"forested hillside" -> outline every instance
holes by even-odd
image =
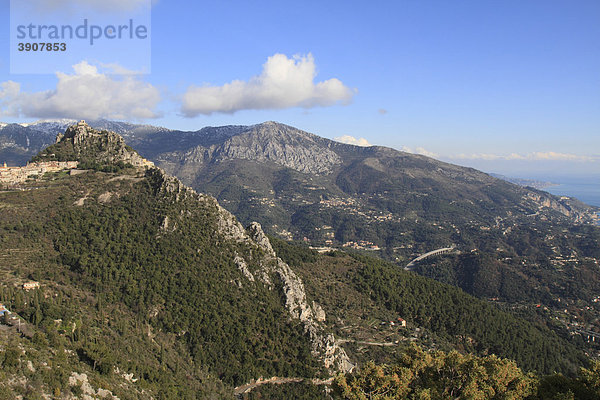
[[[211,197],[199,194],[147,163],[116,134],[79,125],[38,156],[35,161],[68,160],[80,162],[80,169],[51,173],[0,191],[0,301],[10,312],[1,319],[0,394],[3,398],[52,396],[59,398],[113,395],[121,399],[233,398],[234,388],[262,378],[277,376],[296,382],[277,390],[268,385],[242,396],[297,397],[294,392],[321,398],[329,376],[364,367],[369,360],[387,364],[402,356],[414,341],[427,349],[458,350],[482,355],[493,354],[514,359],[526,372],[573,374],[588,361],[566,332],[562,335],[500,310],[453,287],[417,275],[380,260],[336,251],[324,255],[274,238],[269,240],[257,223],[245,229]]]
[[[23,328],[31,332],[31,341],[19,338],[13,328],[0,333],[13,343],[19,343],[26,350],[4,366],[16,364],[17,370],[4,369],[7,379],[28,373],[28,359],[40,376],[38,383],[16,383],[7,393],[23,391],[76,391],[68,379],[72,373],[87,373],[99,386],[118,392],[120,398],[144,398],[158,394],[162,398],[197,398],[230,392],[232,387],[260,377],[277,375],[305,377],[321,376],[325,371],[319,351],[314,349],[312,340],[319,337],[318,326],[311,338],[305,331],[306,322],[292,317],[280,293],[290,289],[281,279],[274,259],[212,198],[199,195],[156,169],[133,168],[124,163],[118,173],[104,172],[106,160],[84,160],[97,168],[72,176],[66,173],[47,174],[43,179],[25,184],[28,190],[8,190],[0,193],[2,216],[0,223],[1,267],[4,278],[1,302],[22,318]],[[40,288],[26,293],[21,285],[28,280],[38,281]],[[47,373],[41,361],[59,364],[60,368]],[[132,377],[126,389],[118,390],[124,375]],[[99,143],[109,151],[116,142],[110,138]],[[67,136],[64,140],[69,149],[77,140]],[[61,154],[61,146],[56,146],[52,155]],[[85,140],[75,146],[89,146]],[[60,379],[52,377],[62,371]]]
[[[501,310],[487,302],[474,298],[455,287],[437,282],[400,269],[390,263],[374,258],[337,252],[322,256],[311,253],[310,249],[290,245],[280,240],[273,240],[277,252],[292,266],[296,267],[305,282],[308,294],[319,299],[340,338],[352,338],[351,342],[409,342],[418,340],[434,348],[450,349],[455,348],[481,355],[492,354],[515,360],[525,371],[574,373],[578,367],[585,364],[585,358],[572,342],[572,338],[564,329],[558,334],[539,324],[533,324]],[[361,362],[373,360],[389,362],[399,355],[394,346],[368,350],[362,349],[367,353],[357,359]],[[399,317],[407,321],[407,327],[390,326],[390,321],[395,321]],[[357,357],[360,353],[351,353]]]

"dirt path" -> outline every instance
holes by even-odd
[[[387,347],[392,346],[396,346],[399,344],[395,342],[374,342],[360,341],[349,339],[341,339],[337,341],[342,344],[350,342],[364,345],[381,346]]]
[[[308,381],[315,385],[331,385],[334,378],[330,378],[325,380],[318,379],[316,378],[312,379],[304,378],[293,378],[274,377],[267,379],[258,379],[257,381],[236,387],[234,390],[234,395],[238,396],[242,394],[247,393],[259,386],[266,384],[279,384],[298,383]]]

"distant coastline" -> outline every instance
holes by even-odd
[[[546,191],[554,195],[572,197],[592,206],[600,207],[600,177],[556,177],[524,178],[509,177],[501,174],[489,174],[495,177],[522,186],[529,186],[537,189]]]
[[[556,186],[560,185],[560,184],[548,181],[534,179],[530,179],[510,177],[500,174],[494,173],[490,173],[490,175],[496,178],[501,179],[520,186],[527,187],[525,186],[532,187],[538,189],[543,190],[549,187]]]
[[[600,207],[600,182],[590,183],[572,182],[570,183],[561,183],[545,188],[544,190],[554,195],[574,197],[585,203],[593,206]]]

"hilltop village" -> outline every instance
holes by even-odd
[[[5,162],[0,168],[0,184],[9,185],[14,185],[22,183],[28,179],[40,177],[46,173],[57,172],[64,170],[72,170],[76,169],[78,165],[78,161],[67,161],[65,162],[53,161],[45,162],[27,163],[27,165],[22,167],[8,167]]]
[[[131,166],[149,168],[154,166],[154,163],[140,156],[135,152],[126,150],[124,143],[122,138],[111,134],[107,131],[99,131],[92,129],[83,119],[76,124],[67,129],[64,135],[60,133],[55,140],[57,144],[63,139],[72,141],[75,145],[79,145],[85,141],[94,140],[103,150],[98,155],[105,153],[111,148],[115,146],[121,146],[121,151],[120,155],[123,162]],[[27,165],[22,167],[10,167],[4,162],[0,168],[0,185],[12,186],[20,184],[25,182],[29,179],[34,179],[42,176],[46,173],[53,173],[68,170],[70,174],[75,174],[79,165],[79,161],[58,161],[54,160],[57,156],[48,150],[40,161],[39,157],[36,162],[27,163]],[[100,166],[89,165],[83,162],[83,169],[95,168]],[[93,151],[89,149],[82,149],[85,151]],[[71,156],[76,157],[73,153]]]

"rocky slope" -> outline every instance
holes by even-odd
[[[248,128],[242,133],[231,137],[221,143],[215,144],[207,148],[198,146],[187,154],[184,162],[201,163],[213,163],[236,159],[263,162],[272,162],[303,173],[320,174],[331,173],[334,166],[341,164],[342,160],[335,152],[323,146],[324,140],[315,135],[299,131],[291,127],[273,122],[268,122]],[[170,157],[181,157],[177,154],[171,154]],[[169,155],[164,155],[167,160]]]
[[[432,218],[423,207],[424,196],[452,212],[461,211],[465,219],[478,220],[485,224],[497,217],[532,214],[541,210],[556,211],[574,223],[591,223],[594,217],[594,208],[572,200],[558,198],[542,191],[517,186],[472,169],[445,163],[426,157],[375,146],[365,148],[334,142],[283,124],[269,122],[249,127],[230,127],[227,136],[219,132],[226,128],[206,128],[200,131],[183,135],[173,132],[146,136],[140,144],[143,153],[189,185],[212,194],[225,202],[227,208],[246,221],[246,210],[251,207],[255,216],[274,234],[277,228],[292,232],[298,240],[320,226],[312,226],[302,230],[294,221],[293,215],[303,206],[328,198],[351,199],[362,208],[373,208],[385,214],[403,208],[405,216],[413,213],[425,219]],[[259,205],[261,199],[272,204],[277,212],[288,215],[273,223],[267,215],[267,210]],[[172,148],[161,151],[152,143],[161,143],[169,139],[178,144]],[[251,183],[252,189],[248,190],[244,183]]]
[[[217,235],[232,241],[259,248],[265,253],[265,258],[258,261],[261,268],[255,272],[263,283],[275,289],[272,283],[272,275],[277,275],[283,286],[286,306],[292,317],[300,320],[312,343],[313,355],[321,359],[326,367],[332,371],[349,371],[353,367],[343,349],[338,346],[334,337],[323,333],[323,327],[316,318],[316,310],[320,310],[318,304],[307,305],[303,284],[299,277],[275,254],[259,223],[252,223],[249,228],[250,236],[233,215],[219,205],[213,197],[198,194],[192,189],[183,185],[177,178],[167,175],[159,168],[153,168],[147,172],[148,179],[153,180],[157,196],[175,196],[174,202],[196,201],[217,209],[218,227]],[[100,131],[92,128],[86,123],[82,121],[71,126],[62,134],[57,135],[55,145],[50,146],[37,157],[35,161],[50,161],[54,159],[99,165],[115,165],[122,163],[138,168],[153,167],[152,163],[147,161],[125,143],[124,138],[114,132],[104,130]],[[168,232],[170,224],[177,224],[177,220],[171,220],[166,216],[160,229]],[[242,256],[236,255],[237,265],[241,268],[248,263]],[[253,276],[245,266],[246,278],[253,282]]]
[[[148,172],[154,182],[159,182],[158,193],[162,195],[166,194],[174,195],[177,202],[190,198],[209,204],[217,209],[218,227],[217,234],[229,240],[262,250],[264,257],[258,261],[259,268],[251,272],[248,267],[253,261],[245,259],[243,255],[237,254],[234,260],[236,265],[247,280],[246,284],[260,281],[273,290],[277,290],[273,283],[275,278],[282,283],[285,305],[292,318],[300,320],[311,341],[313,355],[321,360],[326,368],[331,372],[339,371],[344,372],[351,371],[354,366],[350,361],[344,349],[340,347],[333,335],[325,333],[322,322],[326,319],[322,308],[316,303],[308,304],[304,286],[301,280],[288,265],[277,256],[259,223],[254,222],[245,230],[233,215],[219,205],[214,198],[204,195],[199,195],[192,189],[183,185],[178,179],[167,175],[161,169],[153,169]],[[161,226],[162,231],[168,231],[170,225],[178,223],[165,217]]]
[[[93,164],[98,166],[109,165],[116,165],[119,163],[136,167],[151,167],[153,164],[143,158],[135,151],[125,144],[124,139],[119,135],[113,132],[105,130],[100,131],[93,128],[82,120],[75,125],[69,127],[64,134],[59,133],[56,138],[56,144],[48,147],[38,155],[31,160],[35,162],[54,161],[78,161],[84,164]]]

